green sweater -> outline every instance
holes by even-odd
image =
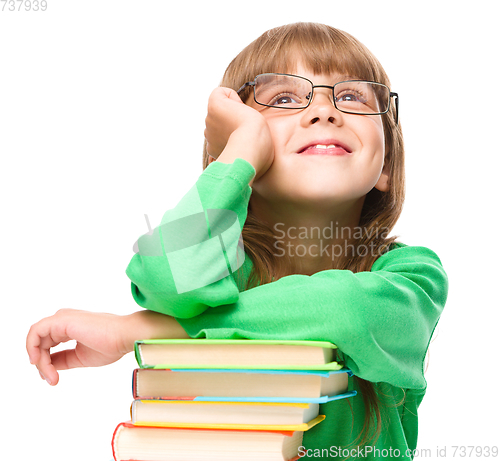
[[[190,337],[196,338],[320,340],[332,342],[338,346],[340,360],[360,378],[372,382],[382,400],[382,433],[376,443],[358,450],[355,440],[363,428],[364,408],[362,396],[354,378],[349,378],[349,388],[359,391],[355,397],[327,403],[320,406],[326,420],[305,433],[301,455],[315,459],[343,459],[349,454],[361,459],[414,458],[405,454],[416,448],[418,420],[417,411],[426,391],[423,365],[431,337],[445,304],[448,286],[447,277],[437,255],[429,249],[398,244],[376,260],[370,272],[355,273],[345,270],[325,270],[309,276],[296,274],[245,291],[244,287],[252,266],[251,258],[235,258],[242,250],[236,246],[247,215],[247,209],[252,190],[248,184],[256,172],[251,164],[239,158],[231,164],[214,162],[205,169],[195,184],[174,209],[168,211],[152,235],[143,235],[138,242],[139,253],[134,255],[126,272],[131,281],[133,297],[141,307],[176,317]],[[218,214],[212,210],[227,210]]]

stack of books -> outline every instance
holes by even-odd
[[[296,460],[302,443],[303,433],[323,421],[325,417],[319,414],[319,404],[355,395],[356,391],[348,391],[348,378],[353,373],[335,360],[336,346],[328,342],[308,341],[233,340],[188,339],[184,340],[148,340],[135,342],[135,352],[139,368],[133,372],[133,401],[131,409],[131,421],[118,424],[113,436],[112,447],[115,461],[139,460],[144,461],[248,460],[285,461]]]

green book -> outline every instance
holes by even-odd
[[[329,342],[319,341],[254,340],[245,339],[229,340],[189,339],[177,340],[158,339],[135,341],[135,355],[140,368],[173,369],[238,369],[271,370],[341,370],[344,366],[336,361],[336,352],[337,346]]]

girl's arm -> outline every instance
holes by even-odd
[[[35,365],[39,371],[42,378],[52,385],[56,385],[60,379],[57,371],[79,367],[102,366],[115,362],[133,349],[135,341],[141,339],[156,339],[167,338],[178,339],[189,338],[185,331],[173,317],[149,311],[141,311],[125,316],[68,309],[62,309],[52,316],[43,319],[32,326],[27,336],[26,347],[31,363]],[[58,344],[76,339],[77,343],[75,348],[62,351],[51,354],[50,349]]]
[[[134,341],[138,339],[171,338],[190,338],[172,315],[179,317],[196,315],[209,307],[233,302],[238,299],[238,289],[232,277],[215,278],[213,283],[179,292],[177,273],[170,268],[170,263],[179,257],[179,251],[160,256],[155,253],[155,241],[147,235],[138,240],[138,245],[153,251],[153,255],[137,253],[126,270],[129,277],[141,286],[141,290],[133,283],[132,293],[138,304],[149,309],[126,316],[63,309],[33,325],[27,337],[27,349],[31,363],[35,364],[43,378],[53,385],[57,384],[59,377],[57,370],[88,366],[100,366],[112,363],[133,349]],[[208,153],[219,161],[196,184],[180,205],[167,213],[163,220],[162,237],[171,243],[173,238],[185,239],[193,229],[180,230],[174,226],[174,235],[168,235],[168,224],[205,209],[224,209],[233,211],[237,217],[241,228],[246,218],[248,202],[251,192],[249,184],[267,171],[274,158],[272,141],[267,123],[259,112],[245,105],[233,90],[226,88],[216,88],[210,97],[205,131]],[[205,265],[199,257],[188,279],[194,280],[221,268],[214,266],[214,258],[208,250]],[[77,340],[76,348],[51,354],[50,348],[70,340]],[[242,159],[249,163],[232,165],[237,159]],[[211,228],[218,228],[219,222],[210,221]],[[222,259],[221,249],[216,248],[218,260]],[[224,242],[230,246],[239,241],[237,234],[234,242]],[[192,211],[200,201],[201,209]],[[227,168],[235,173],[227,175]],[[165,250],[164,241],[160,249]]]

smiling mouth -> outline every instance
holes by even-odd
[[[331,143],[327,144],[312,144],[307,146],[298,152],[298,154],[303,155],[327,155],[334,156],[352,154],[351,150],[347,148],[347,147],[337,143],[336,144]]]

